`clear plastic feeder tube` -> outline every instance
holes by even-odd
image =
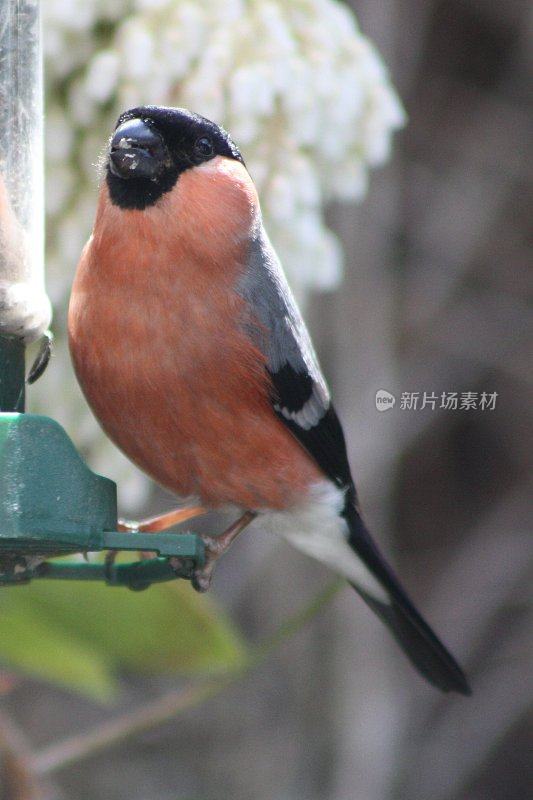
[[[28,342],[38,338],[48,326],[50,319],[50,306],[44,287],[43,242],[43,138],[41,36],[39,0],[0,0],[0,335],[14,336]]]

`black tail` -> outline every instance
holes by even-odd
[[[456,691],[464,695],[470,695],[471,691],[464,673],[456,661],[415,608],[392,571],[373,542],[364,523],[355,506],[349,502],[344,514],[350,529],[350,544],[381,584],[390,598],[390,604],[373,597],[366,591],[356,585],[352,584],[360,596],[388,627],[396,640],[415,668],[432,684],[443,691]]]

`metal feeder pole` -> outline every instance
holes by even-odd
[[[43,243],[43,146],[42,67],[40,12],[38,0],[0,0],[0,411],[22,411],[24,407],[24,361],[25,345],[39,338],[48,327],[51,315],[50,304],[44,288]]]

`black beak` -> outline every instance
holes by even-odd
[[[170,163],[170,157],[166,146],[161,136],[152,126],[140,119],[136,118],[127,121],[118,126],[114,133],[110,144],[109,159],[109,168],[112,174],[123,179],[142,178],[155,180]]]

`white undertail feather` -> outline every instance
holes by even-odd
[[[260,525],[283,537],[292,545],[308,555],[325,564],[376,599],[387,603],[391,602],[388,595],[379,582],[357,555],[348,543],[349,530],[345,519],[340,515],[344,505],[344,493],[327,479],[311,486],[307,495],[300,506],[289,511],[265,512],[260,517]]]

